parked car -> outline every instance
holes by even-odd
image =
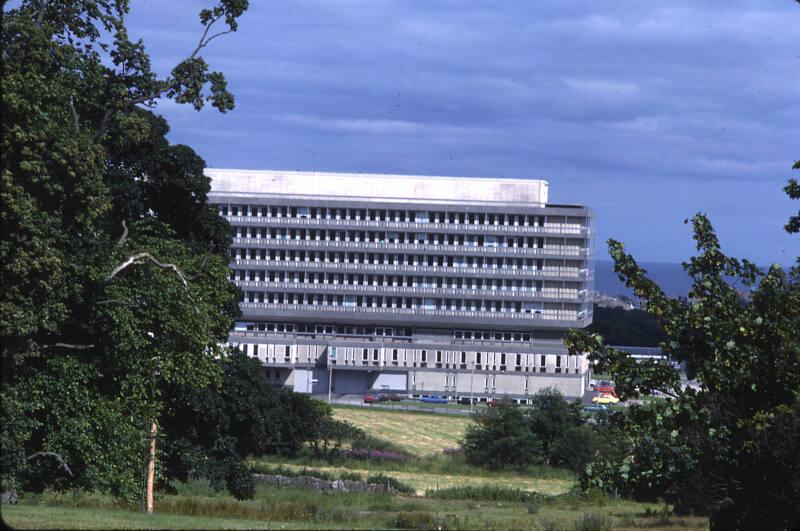
[[[596,413],[605,412],[609,411],[608,405],[598,404],[593,405],[588,405],[583,407],[583,410],[588,413]]]
[[[373,394],[367,394],[363,396],[363,403],[367,404],[371,404],[376,403],[380,401],[378,396]]]
[[[388,397],[390,401],[394,402],[398,402],[404,400],[404,396],[399,394],[393,393],[388,396]]]
[[[470,405],[471,403],[471,399],[468,397],[461,397],[458,399],[458,403],[464,405]]]
[[[617,404],[620,400],[615,396],[611,394],[601,394],[592,398],[592,402],[596,404]]]
[[[369,390],[365,396],[370,396],[374,398],[374,402],[385,402],[390,399],[390,395],[384,392]]]
[[[420,398],[421,402],[437,404],[448,404],[448,399],[444,397],[436,395],[425,395]]]

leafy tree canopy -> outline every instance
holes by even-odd
[[[588,467],[583,481],[585,487],[604,487],[645,500],[663,496],[683,509],[710,513],[712,529],[797,528],[800,524],[800,461],[796,458],[800,449],[800,264],[787,272],[776,264],[764,272],[750,262],[725,256],[709,220],[699,213],[691,220],[698,254],[683,265],[693,282],[688,299],[668,298],[617,241],[609,240],[609,251],[621,280],[646,302],[649,314],[656,318],[668,338],[660,346],[676,360],[684,362],[689,377],[699,381],[699,389],[681,386],[679,374],[669,365],[652,362],[637,363],[626,353],[609,348],[600,335],[572,330],[565,340],[572,354],[587,352],[599,372],[612,374],[617,391],[625,399],[659,392],[670,399],[647,407],[632,406],[628,415],[614,414],[611,422],[620,433],[625,451],[618,459],[599,460]],[[742,300],[730,278],[752,289],[749,301]]]
[[[496,405],[476,414],[472,423],[468,425],[462,444],[466,460],[472,464],[493,469],[500,469],[506,467],[523,467],[542,461],[541,450],[541,443],[531,431],[520,408],[510,402],[502,401]]]
[[[247,0],[224,0],[200,13],[199,39],[194,50],[163,79],[153,73],[143,42],[130,40],[125,25],[128,1],[24,0],[3,13],[2,50],[2,212],[0,321],[3,373],[2,480],[4,487],[80,486],[113,492],[123,500],[134,500],[141,485],[146,428],[164,414],[164,393],[173,386],[199,387],[219,384],[221,348],[237,310],[237,291],[229,282],[225,255],[231,230],[207,203],[208,184],[202,159],[186,146],[172,145],[166,140],[167,124],[149,109],[159,97],[201,108],[207,103],[224,112],[235,106],[222,74],[210,71],[201,54],[212,40],[237,29],[237,20],[247,7]],[[70,465],[62,470],[54,455]]]

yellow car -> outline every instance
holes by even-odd
[[[613,395],[609,394],[602,394],[592,398],[592,402],[596,404],[616,404],[621,400]]]

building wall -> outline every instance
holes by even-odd
[[[210,199],[235,230],[230,253],[231,278],[242,290],[242,315],[228,341],[281,373],[273,380],[307,393],[309,378],[321,371],[334,370],[335,393],[356,392],[404,385],[408,393],[454,394],[472,378],[471,392],[486,397],[507,394],[523,398],[549,382],[570,396],[581,396],[588,366],[584,357],[570,358],[559,338],[567,328],[588,326],[592,317],[591,213],[586,207],[548,204],[548,186],[546,181],[229,170],[208,170],[213,183]]]

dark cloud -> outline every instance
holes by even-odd
[[[609,236],[624,240],[645,260],[679,261],[692,252],[689,232],[681,221],[699,210],[708,212],[732,253],[764,262],[789,262],[799,246],[780,231],[793,206],[779,191],[798,153],[798,59],[800,55],[800,7],[788,0],[740,2],[584,2],[580,1],[408,2],[390,1],[253,2],[237,33],[215,41],[205,57],[214,68],[225,71],[238,108],[226,116],[165,103],[160,110],[171,122],[173,140],[195,146],[210,166],[548,178],[553,201],[586,203],[597,211],[598,251]],[[201,3],[143,1],[132,6],[131,34],[144,38],[156,66],[163,71],[191,49],[199,34],[196,13]]]

